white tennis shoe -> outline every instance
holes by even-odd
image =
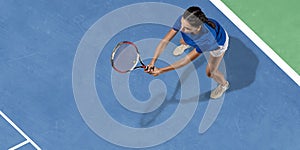
[[[212,91],[210,96],[212,99],[216,99],[221,97],[226,90],[229,89],[229,85],[230,87],[228,80],[224,86],[223,86],[220,84]]]
[[[178,46],[174,49],[173,54],[174,56],[178,56],[182,54],[185,50],[191,47],[191,46],[183,44],[182,44]]]

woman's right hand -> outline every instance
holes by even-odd
[[[151,74],[152,72],[152,70],[153,72],[155,67],[154,64],[148,64],[144,70],[144,72]]]

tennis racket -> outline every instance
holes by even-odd
[[[119,43],[118,43],[113,50],[111,57],[111,62],[112,66],[117,72],[122,73],[126,73],[134,70],[140,68],[147,69],[147,66],[145,65],[140,57],[140,54],[137,47],[134,43],[127,41],[123,41]],[[137,64],[140,63],[140,65]]]

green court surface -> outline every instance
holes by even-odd
[[[272,0],[268,1],[254,0],[222,0],[240,19],[244,22],[267,44],[291,67],[300,75],[300,55],[299,51],[300,43],[300,31],[298,28],[300,25],[300,16],[298,12],[300,1],[296,0],[282,1],[284,0]]]

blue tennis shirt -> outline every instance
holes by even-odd
[[[197,34],[190,34],[184,33],[180,31],[182,35],[183,40],[189,45],[195,48],[197,52],[202,53],[207,51],[211,51],[215,50],[219,48],[219,46],[223,46],[226,40],[226,35],[225,31],[219,23],[213,19],[209,18],[208,19],[208,20],[213,22],[216,26],[216,28],[215,29],[205,23],[203,23],[202,27],[199,33]],[[173,26],[173,29],[177,31],[179,31],[181,27],[181,20],[182,16],[180,16],[176,21]]]

